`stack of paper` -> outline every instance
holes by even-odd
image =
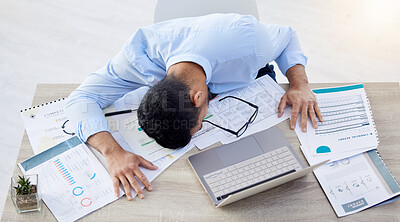
[[[330,159],[330,162],[313,171],[336,213],[340,217],[355,213],[381,203],[387,203],[387,200],[400,195],[400,187],[383,162],[376,149],[379,142],[371,112],[369,102],[362,84],[320,89],[313,90],[325,122],[318,122],[318,128],[314,129],[309,119],[306,133],[302,132],[299,119],[295,129],[301,144],[301,149],[310,164],[314,164],[323,160]]]
[[[90,149],[76,137],[73,137],[34,156],[18,164],[24,175],[34,174],[38,174],[39,180],[39,196],[46,204],[49,209],[59,221],[74,221],[114,201],[118,199],[115,195],[112,181],[107,171],[107,166],[105,158],[99,153]],[[188,146],[179,150],[174,151],[174,153],[158,160],[153,163],[159,167],[154,171],[139,167],[151,183],[158,175],[174,162],[192,148]],[[116,131],[112,134],[125,150],[132,152],[129,146]],[[132,196],[136,197],[136,192],[131,188]],[[124,191],[120,188],[120,196],[124,195]],[[143,183],[139,182],[142,189],[144,188]]]
[[[24,122],[35,156],[18,165],[24,174],[39,174],[39,194],[50,210],[59,221],[71,221],[76,220],[116,200],[111,179],[107,171],[107,164],[105,158],[92,147],[88,147],[75,136],[67,118],[64,113],[65,100],[61,99],[37,106],[21,110],[21,116]],[[140,131],[138,126],[129,126],[125,124],[137,124],[136,113],[131,113],[108,118],[113,136],[124,150],[141,155],[152,162],[159,168],[154,171],[139,167],[151,183],[157,176],[192,148],[194,144],[189,144],[185,147],[178,150],[165,149],[154,142],[144,142],[153,140]],[[114,103],[105,112],[136,108],[148,88],[141,88],[128,94]],[[132,196],[136,197],[136,192],[131,188]],[[121,133],[116,130],[121,126]],[[125,193],[120,189],[121,196]],[[133,133],[132,129],[138,131]],[[143,184],[139,183],[143,189]]]

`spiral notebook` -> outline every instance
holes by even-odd
[[[399,199],[400,191],[400,187],[398,183],[391,173],[389,169],[383,161],[376,149],[326,164],[315,170],[314,173],[324,192],[338,217],[350,215],[375,206],[379,206],[393,202]]]
[[[400,187],[381,158],[377,150],[379,140],[369,101],[363,84],[317,89],[313,90],[325,122],[318,122],[318,129],[313,129],[310,121],[308,121],[307,132],[301,132],[300,123],[294,128],[301,143],[301,149],[310,165],[326,159],[332,160],[318,169],[314,173],[338,217],[349,215],[377,205],[388,203],[398,197],[400,193]]]
[[[71,125],[64,112],[65,98],[60,99],[48,102],[21,110],[20,114],[30,141],[34,154],[37,154],[46,150],[56,145],[73,137],[74,135]]]

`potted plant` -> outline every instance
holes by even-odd
[[[38,180],[37,175],[29,175],[25,176],[18,176],[18,178],[11,178],[11,197],[16,208],[18,213],[34,211],[40,211],[41,207],[40,200],[38,196]]]

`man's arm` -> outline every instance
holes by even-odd
[[[309,86],[305,71],[305,66],[307,62],[307,58],[303,53],[301,49],[299,40],[295,31],[290,26],[270,25],[264,25],[267,34],[265,38],[269,38],[272,49],[271,48],[272,59],[276,61],[281,71],[288,79],[290,84],[290,88],[282,98],[278,107],[279,113],[279,117],[281,117],[287,104],[292,106],[291,128],[294,129],[298,116],[299,112],[301,112],[301,122],[302,130],[306,132],[307,119],[309,116],[315,129],[317,125],[316,115],[320,121],[323,121],[322,116],[317,104],[315,96]]]
[[[150,169],[157,169],[152,164],[141,157],[123,150],[110,134],[108,123],[104,116],[102,109],[106,107],[129,92],[148,84],[143,76],[136,75],[130,69],[130,64],[122,51],[103,68],[93,73],[75,90],[69,96],[65,107],[65,111],[70,121],[75,127],[75,132],[81,141],[87,142],[100,152],[106,157],[108,165],[108,170],[114,183],[114,188],[117,195],[119,188],[119,183],[121,182],[126,193],[128,199],[132,199],[129,185],[130,183],[138,194],[140,198],[143,198],[143,194],[134,176],[144,183],[147,189],[151,191],[151,186],[138,167],[140,165]]]
[[[279,113],[279,117],[281,117],[287,104],[292,105],[292,113],[290,126],[292,130],[295,127],[299,113],[301,113],[301,123],[302,131],[306,133],[307,125],[307,120],[309,116],[314,128],[318,128],[316,117],[321,121],[323,121],[323,118],[317,103],[316,98],[314,94],[311,90],[306,75],[304,66],[300,65],[296,65],[288,69],[286,73],[290,86],[289,90],[285,94],[281,99],[278,109]]]

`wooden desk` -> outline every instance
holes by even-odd
[[[219,209],[213,206],[191,169],[187,161],[187,157],[200,151],[194,148],[171,166],[157,178],[152,183],[154,191],[150,193],[145,191],[146,198],[142,200],[135,198],[132,202],[122,198],[81,219],[85,221],[191,221],[219,221],[223,220],[232,221],[273,221],[277,220],[290,221],[294,220],[311,221],[367,221],[400,221],[400,201],[380,207],[370,209],[353,215],[338,219],[313,174],[307,176]],[[379,150],[385,162],[395,177],[400,180],[400,134],[398,130],[400,123],[400,92],[399,83],[366,83],[365,86],[372,108],[373,115],[380,138]],[[1,221],[55,221],[54,217],[44,204],[41,212],[17,214],[12,203],[10,196],[8,195]],[[70,84],[57,85],[53,84],[38,84],[33,101],[33,105],[67,96],[78,85]],[[289,129],[287,120],[279,125],[299,155],[303,157],[299,148],[299,142],[294,132]],[[17,161],[18,163],[33,155],[28,139],[25,133]],[[313,88],[333,86],[341,84],[311,84]],[[17,166],[14,171],[14,175],[22,174]],[[288,85],[282,85],[285,89]]]

